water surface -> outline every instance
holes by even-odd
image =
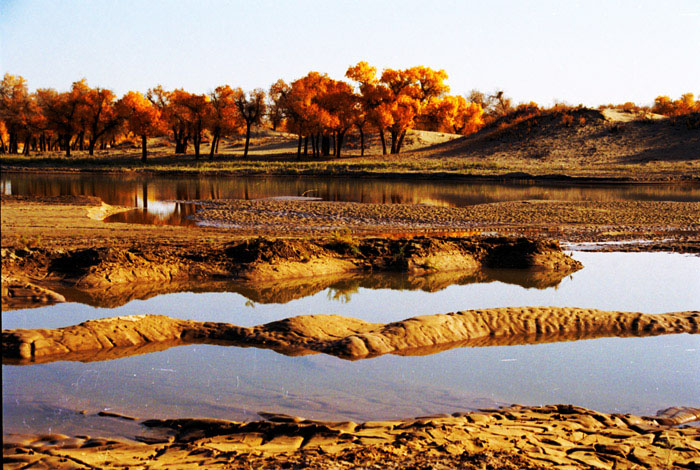
[[[99,196],[105,203],[137,208],[142,210],[116,217],[112,221],[150,223],[187,223],[187,217],[196,209],[183,201],[223,199],[254,199],[285,196],[302,197],[315,197],[328,201],[348,201],[368,203],[380,203],[425,204],[439,206],[461,207],[484,203],[532,199],[578,201],[700,201],[700,185],[659,185],[590,185],[474,182],[444,179],[422,180],[418,179],[385,179],[341,177],[335,178],[311,177],[247,177],[241,176],[183,177],[155,177],[151,176],[40,174],[2,173],[0,181],[1,194],[44,196],[79,195]]]
[[[103,362],[58,362],[25,366],[3,366],[3,432],[53,432],[123,435],[137,433],[136,424],[93,415],[103,409],[144,417],[200,416],[242,420],[256,419],[256,411],[284,412],[319,419],[388,419],[514,403],[530,405],[569,403],[602,411],[648,414],[669,406],[700,406],[700,335],[684,334],[642,338],[611,338],[532,345],[455,349],[428,356],[408,357],[390,355],[352,362],[321,354],[289,358],[269,350],[205,345],[182,346],[155,353]],[[301,314],[333,313],[384,323],[412,316],[476,308],[543,305],[569,306],[655,313],[699,309],[700,256],[657,253],[573,253],[583,263],[585,267],[551,288],[529,288],[497,281],[450,286],[434,292],[357,287],[331,287],[304,298],[281,303],[261,304],[238,293],[178,293],[132,302],[115,309],[96,308],[76,303],[2,313],[3,328],[55,327],[75,324],[86,319],[125,314],[159,313],[189,319],[227,322],[250,326]]]

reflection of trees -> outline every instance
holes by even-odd
[[[359,282],[355,281],[347,285],[341,286],[338,285],[329,287],[328,289],[327,296],[328,300],[335,301],[342,303],[349,303],[351,299],[351,296],[359,291]]]
[[[341,178],[246,177],[228,178],[215,177],[197,178],[117,177],[109,175],[30,175],[12,174],[3,176],[4,188],[11,188],[13,195],[40,196],[82,195],[99,197],[108,204],[131,206],[141,196],[146,181],[153,201],[234,198],[254,199],[274,196],[299,195],[312,188],[316,191],[314,195],[330,201],[351,201],[369,203],[397,203],[410,204],[428,201],[437,205],[460,206],[492,202],[533,199],[576,201],[588,200],[593,201],[664,200],[700,201],[700,189],[697,185],[639,186],[584,186],[511,183],[505,184],[441,180],[434,181],[378,180],[373,179]]]
[[[84,303],[92,306],[114,308],[125,304],[133,300],[141,300],[168,293],[187,292],[235,292],[245,297],[247,306],[253,307],[257,304],[282,304],[298,299],[311,296],[327,290],[326,296],[330,300],[348,304],[360,288],[375,290],[385,289],[436,292],[453,285],[465,285],[477,283],[501,282],[529,288],[543,289],[557,286],[564,277],[562,273],[519,269],[484,269],[474,272],[455,271],[451,272],[441,272],[418,276],[404,273],[354,273],[277,281],[251,283],[222,280],[173,281],[168,283],[156,282],[143,282],[120,285],[116,284],[104,289],[82,289],[58,285],[48,287],[64,296],[70,302]],[[141,209],[133,212],[147,213]]]

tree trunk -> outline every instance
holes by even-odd
[[[213,160],[214,159],[214,155],[216,148],[218,145],[218,131],[215,131],[212,137],[212,142],[211,140],[210,147],[209,160]]]
[[[142,149],[142,156],[141,158],[142,162],[146,162],[147,158],[147,137],[144,133],[141,137]]]
[[[363,157],[365,148],[364,145],[364,132],[362,127],[359,127],[360,136],[361,144],[361,157]]]
[[[391,153],[392,155],[396,153],[397,142],[398,138],[396,131],[392,130],[390,131],[391,139]]]
[[[337,133],[334,132],[331,137],[332,139],[332,144],[333,154],[336,158],[338,156],[337,153],[337,136],[336,138]]]
[[[397,154],[400,153],[401,148],[406,134],[406,130],[404,130],[400,135],[398,141],[396,151]]]
[[[70,134],[66,134],[64,137],[66,154],[66,157],[70,157],[71,156],[70,153],[71,149]]]
[[[242,157],[246,158],[248,154],[251,129],[252,122],[248,122],[246,126],[246,138],[244,152],[244,156]]]
[[[5,144],[1,134],[0,135],[0,154],[5,154],[6,152],[5,148]]]
[[[297,159],[300,160],[301,160],[301,153],[302,141],[302,137],[301,132],[299,132],[298,137],[297,155]]]
[[[96,139],[91,136],[89,139],[89,145],[88,147],[89,155],[92,156],[94,155],[94,150],[96,143],[97,139]]]
[[[304,156],[307,157],[308,155],[308,144],[309,138],[307,135],[304,140]]]
[[[382,151],[383,155],[387,155],[386,141],[383,128],[379,130],[380,136],[380,138],[382,146]]]
[[[317,145],[316,136],[317,135],[313,134],[311,136],[312,156],[315,157],[317,156]]]
[[[321,144],[322,155],[325,156],[329,156],[330,154],[330,150],[331,144],[329,135],[324,133],[322,136],[321,141],[322,146]]]
[[[23,150],[23,155],[28,156],[30,155],[30,142],[31,138],[29,135],[25,140]]]
[[[344,137],[345,131],[337,133],[336,142],[335,154],[336,158],[340,158],[341,157],[341,153]]]

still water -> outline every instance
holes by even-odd
[[[129,436],[139,431],[136,423],[94,416],[97,411],[106,410],[142,417],[198,416],[242,420],[256,419],[257,411],[283,412],[318,419],[352,420],[387,419],[456,411],[508,403],[537,404],[570,403],[602,411],[650,414],[669,406],[700,406],[700,335],[683,334],[644,338],[610,338],[531,345],[458,348],[427,356],[407,357],[391,355],[351,362],[320,354],[290,358],[269,350],[205,345],[183,346],[149,354],[102,362],[58,362],[25,366],[3,365],[3,432],[55,432]],[[361,287],[363,282],[327,288],[309,296],[281,303],[259,303],[239,293],[180,293],[163,295],[109,309],[71,303],[36,309],[2,312],[3,328],[53,328],[107,316],[150,313],[197,320],[229,322],[249,326],[298,315],[332,313],[378,322],[394,321],[416,315],[487,307],[552,305],[656,313],[699,309],[700,256],[656,253],[605,253],[573,252],[573,256],[586,266],[551,288],[535,288],[497,281],[449,286],[434,292]]]
[[[444,180],[419,180],[350,178],[288,177],[166,177],[102,175],[34,174],[3,173],[0,180],[1,194],[44,196],[79,195],[98,196],[106,203],[142,209],[119,215],[114,221],[129,222],[186,224],[195,210],[194,206],[183,201],[219,199],[255,199],[280,196],[313,197],[328,201],[349,201],[371,203],[423,204],[460,207],[483,203],[535,199],[578,201],[627,201],[652,200],[675,201],[700,201],[700,185],[624,185],[602,186],[513,183],[484,183]]]

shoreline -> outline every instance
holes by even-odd
[[[216,177],[234,177],[238,176],[255,177],[324,178],[363,178],[395,180],[411,179],[428,181],[437,180],[444,180],[460,182],[509,183],[532,183],[558,185],[641,185],[688,184],[693,185],[700,184],[700,177],[682,173],[671,177],[646,179],[629,176],[614,177],[610,176],[584,176],[555,173],[533,174],[525,172],[510,172],[497,174],[448,172],[441,171],[393,172],[388,171],[376,172],[364,170],[348,171],[329,170],[321,172],[317,169],[281,171],[231,170],[223,169],[161,169],[132,167],[117,169],[108,168],[52,167],[44,167],[5,165],[0,165],[0,173],[69,174],[139,175],[173,177],[183,176]],[[323,163],[324,161],[304,160],[308,163]],[[200,163],[212,163],[207,160]]]

